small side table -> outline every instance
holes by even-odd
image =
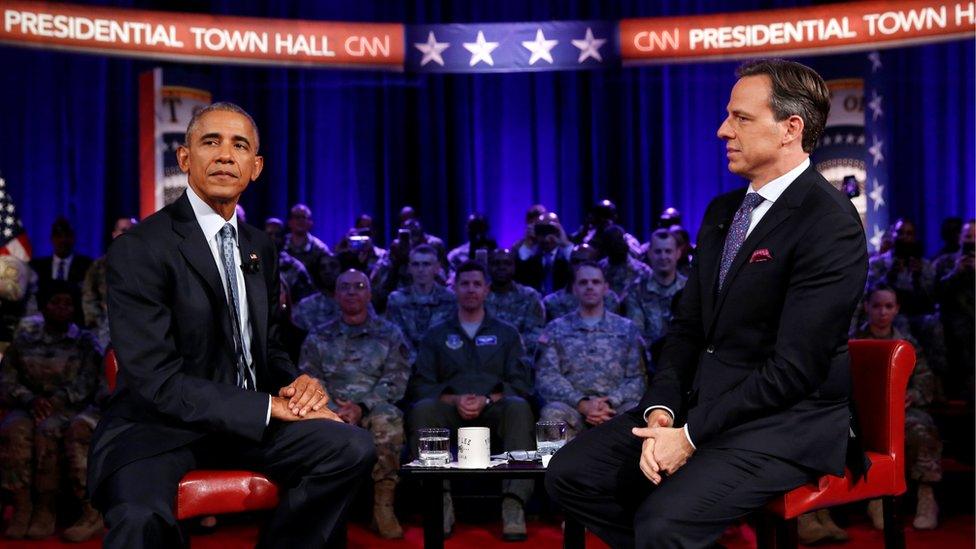
[[[442,549],[444,545],[443,524],[443,480],[496,478],[505,479],[519,478],[538,479],[544,478],[546,469],[538,462],[512,462],[485,469],[469,469],[426,467],[401,467],[398,474],[404,478],[415,478],[421,482],[424,537],[424,549]],[[564,538],[563,549],[585,549],[585,531],[581,524],[567,516],[565,520]]]

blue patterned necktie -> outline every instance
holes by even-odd
[[[720,265],[719,278],[719,291],[721,291],[725,279],[736,256],[746,237],[750,224],[752,211],[765,200],[760,194],[752,192],[746,194],[741,205],[734,215],[730,228],[726,238]]]
[[[246,389],[254,389],[254,385],[247,365],[249,353],[244,341],[240,320],[240,305],[234,256],[236,252],[235,237],[235,231],[231,224],[227,223],[220,229],[220,249],[225,275],[228,298],[234,331],[235,354],[237,363],[237,386]]]
[[[66,271],[66,259],[61,258],[57,258],[58,262],[58,266],[56,275],[55,280],[67,280]]]

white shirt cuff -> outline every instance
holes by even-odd
[[[271,416],[272,402],[272,395],[268,394],[268,403],[265,426],[266,425],[267,427],[270,423]]]
[[[683,426],[683,430],[687,440],[692,447],[693,449],[697,449],[696,445],[693,442],[690,436],[688,427],[687,423]]]
[[[643,413],[643,418],[647,421],[648,416],[652,410],[657,409],[662,409],[669,413],[673,421],[675,416],[674,412],[669,407],[661,405],[653,405],[645,409]]]

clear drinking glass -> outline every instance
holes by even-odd
[[[448,428],[424,428],[419,430],[418,456],[420,461],[423,466],[440,466],[448,464],[451,460],[450,447],[450,433]]]
[[[540,457],[554,454],[557,451],[566,443],[567,425],[565,421],[540,421],[536,423],[536,431],[537,454]]]

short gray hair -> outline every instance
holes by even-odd
[[[736,69],[736,76],[740,78],[748,76],[765,75],[770,78],[771,86],[769,104],[777,121],[782,121],[794,115],[798,116],[803,120],[802,151],[809,153],[813,151],[824,129],[830,108],[830,96],[829,91],[822,77],[810,67],[796,62],[779,59],[760,59],[745,63]]]
[[[230,102],[217,102],[195,109],[187,127],[184,138],[184,145],[189,145],[192,132],[196,129],[197,124],[202,116],[210,112],[219,111],[233,112],[241,115],[248,119],[254,131],[256,142],[254,145],[255,154],[259,150],[260,140],[258,128],[254,120],[250,114],[238,105]]]

